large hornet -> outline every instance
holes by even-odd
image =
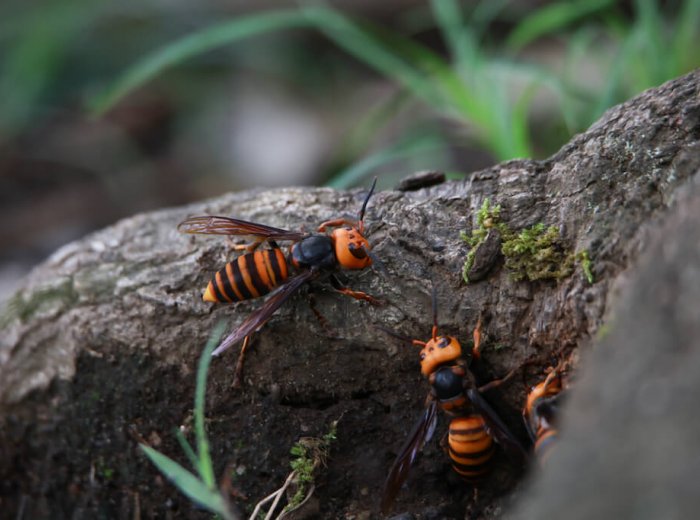
[[[263,305],[247,317],[240,325],[227,336],[213,352],[214,357],[219,355],[239,342],[244,341],[235,372],[234,385],[240,380],[243,358],[252,334],[264,325],[281,305],[304,284],[319,278],[327,278],[338,292],[359,300],[364,300],[376,305],[380,302],[364,292],[351,290],[343,285],[334,272],[339,269],[359,270],[370,266],[373,262],[369,244],[364,235],[364,218],[366,207],[376,185],[376,177],[362,205],[357,221],[341,218],[325,221],[318,228],[316,233],[296,232],[233,218],[220,216],[196,216],[188,218],[178,225],[178,230],[185,233],[252,237],[252,242],[238,247],[247,251],[230,262],[217,272],[204,291],[203,300],[209,302],[231,303],[263,296],[272,291],[271,295]],[[276,241],[292,241],[289,252],[286,256]],[[257,250],[265,241],[270,248]]]
[[[525,450],[481,394],[486,391],[497,386],[511,377],[517,368],[501,379],[479,386],[462,355],[461,345],[455,337],[438,335],[436,293],[433,287],[433,322],[431,338],[427,341],[411,340],[386,329],[382,330],[421,347],[420,355],[421,373],[427,378],[431,386],[423,413],[414,426],[392,465],[385,482],[380,508],[384,514],[388,513],[418,454],[426,442],[432,438],[437,424],[437,410],[442,409],[451,419],[448,430],[446,450],[450,458],[453,470],[466,481],[472,483],[477,482],[487,473],[495,448],[494,441],[504,449],[510,458],[520,464],[524,463],[526,457]],[[481,331],[481,317],[474,331],[473,361],[480,358]]]
[[[552,448],[556,443],[558,432],[557,424],[564,387],[564,364],[560,363],[557,367],[551,369],[544,380],[533,387],[527,395],[525,406],[522,413],[526,428],[534,445],[534,453],[540,464],[544,464]]]

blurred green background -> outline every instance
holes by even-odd
[[[202,0],[187,1],[2,0],[0,18],[0,301],[15,287],[21,275],[63,243],[136,212],[178,204],[254,186],[325,185],[344,188],[368,183],[368,177],[379,175],[379,188],[393,187],[401,177],[422,169],[442,170],[455,179],[500,161],[518,157],[545,158],[598,118],[606,108],[697,67],[700,62],[700,0],[656,1],[577,0],[558,2],[501,0],[420,2],[411,0],[311,2]]]

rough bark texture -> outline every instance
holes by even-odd
[[[698,493],[700,421],[697,411],[697,398],[700,393],[700,180],[698,174],[665,221],[654,233],[652,243],[629,282],[609,331],[590,353],[569,401],[562,426],[563,434],[545,469],[532,485],[514,517],[519,519],[544,518],[562,514],[571,519],[609,518],[664,519],[696,518],[700,505]]]
[[[537,382],[554,352],[588,351],[601,325],[609,320],[650,236],[670,211],[676,214],[659,232],[673,245],[658,272],[675,283],[653,283],[653,259],[633,285],[628,303],[655,297],[657,306],[632,313],[625,304],[614,333],[595,349],[592,362],[580,367],[564,426],[572,438],[565,440],[521,511],[560,513],[590,500],[590,491],[617,475],[633,475],[639,492],[654,478],[671,480],[681,473],[655,473],[650,451],[663,458],[666,442],[678,447],[693,430],[672,427],[690,417],[692,375],[684,360],[698,355],[690,335],[698,322],[698,234],[688,219],[698,219],[697,196],[677,207],[676,198],[700,170],[700,71],[647,92],[607,112],[596,124],[546,161],[511,161],[470,175],[467,179],[412,191],[383,191],[372,197],[367,214],[373,248],[388,270],[386,279],[371,271],[349,274],[350,285],[388,301],[377,309],[326,291],[315,292],[316,303],[333,330],[330,334],[314,316],[303,293],[289,301],[257,335],[247,361],[243,391],[230,390],[234,352],[213,361],[207,399],[208,430],[218,475],[231,463],[235,469],[234,486],[249,497],[233,499],[244,510],[280,485],[288,472],[289,448],[300,436],[321,435],[339,417],[338,438],[314,496],[321,518],[374,518],[385,473],[420,410],[428,388],[419,373],[415,348],[402,346],[373,327],[380,324],[419,339],[430,334],[430,279],[437,285],[441,329],[467,341],[481,311],[486,313],[484,371],[497,376],[531,358],[540,361],[522,370],[525,383]],[[229,194],[200,204],[135,216],[63,248],[34,271],[3,312],[0,346],[0,501],[10,516],[21,510],[26,517],[203,517],[163,479],[137,449],[137,442],[147,442],[172,457],[181,453],[171,431],[181,425],[189,432],[196,362],[213,324],[224,318],[233,329],[260,301],[210,307],[199,298],[210,275],[224,264],[229,252],[224,239],[178,235],[175,225],[191,214],[227,214],[280,227],[313,229],[322,220],[358,211],[364,191],[289,189]],[[578,263],[570,275],[557,281],[514,281],[499,257],[485,279],[465,286],[460,273],[469,248],[458,234],[475,226],[477,212],[485,197],[502,207],[500,219],[515,231],[540,223],[559,228],[563,246],[568,252],[589,251],[594,283],[590,284]],[[436,441],[425,449],[394,509],[421,518],[499,517],[519,496],[519,471],[501,457],[473,503],[471,490],[454,477]],[[517,435],[525,437],[519,416],[526,390],[518,378],[488,397]],[[649,500],[665,505],[674,497],[659,490],[634,503],[609,494],[610,506],[588,512],[616,511],[612,501],[647,511]],[[627,461],[637,461],[635,473],[616,472]],[[638,440],[620,446],[619,431]],[[691,256],[694,263],[677,270],[678,264]],[[677,505],[678,519],[691,509]],[[670,432],[663,445],[654,441]],[[580,478],[591,486],[578,488]]]

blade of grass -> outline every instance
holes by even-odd
[[[51,79],[61,66],[71,37],[59,36],[44,28],[33,27],[33,38],[23,38],[13,49],[9,57],[5,60],[0,80],[0,96],[2,100],[0,110],[3,114],[2,121],[2,131],[11,133],[24,126],[30,119],[35,109],[37,102],[50,84]]]
[[[427,48],[395,33],[390,33],[368,24],[361,26],[353,22],[338,12],[328,8],[314,8],[308,10],[309,16],[316,21],[320,30],[339,46],[376,69],[381,73],[397,82],[434,109],[458,116],[462,123],[472,123],[476,128],[476,132],[484,144],[488,147],[501,159],[512,158],[503,148],[503,141],[498,133],[487,105],[470,91],[469,87],[445,61]]]
[[[390,42],[381,41],[375,34],[330,8],[314,6],[295,11],[275,11],[239,18],[195,33],[162,48],[148,56],[129,69],[100,97],[94,98],[91,105],[94,114],[102,113],[133,89],[147,81],[168,67],[201,53],[245,37],[271,30],[291,27],[314,26],[326,35],[339,46],[403,86],[418,98],[428,103],[433,109],[457,113],[463,121],[472,121],[476,126],[477,132],[501,159],[510,158],[507,152],[503,152],[503,140],[492,120],[492,113],[482,108],[483,100],[473,100],[467,87],[455,72],[448,67],[444,61],[431,52],[405,38],[401,39],[403,52],[396,52],[392,46],[399,39],[396,34]],[[416,59],[417,66],[411,59]]]
[[[384,31],[377,27],[366,24],[361,27],[355,25],[340,14],[324,8],[318,18],[320,25],[332,20],[348,30],[341,38],[338,32],[328,32],[327,36],[344,49],[362,60],[369,59],[368,63],[381,73],[403,86],[414,95],[425,102],[432,108],[475,126],[477,134],[487,146],[500,156],[497,139],[489,139],[496,134],[493,126],[490,111],[480,101],[456,72],[449,67],[445,60],[423,46],[395,33]],[[377,53],[368,49],[382,49],[393,56],[389,64],[375,60]],[[404,64],[398,68],[392,67],[395,62]],[[363,39],[367,45],[357,43]]]
[[[511,124],[511,128],[510,132],[513,136],[514,141],[518,147],[527,147],[528,153],[531,153],[529,142],[528,112],[538,88],[537,83],[532,83],[526,86],[526,87],[517,100],[513,108],[509,117]],[[530,157],[533,155],[528,155],[524,157]]]
[[[458,69],[464,78],[463,83],[470,86],[464,89],[466,95],[472,95],[480,106],[484,107],[481,116],[478,120],[484,128],[492,151],[501,159],[531,156],[531,147],[527,125],[527,121],[514,120],[517,114],[513,109],[508,90],[509,80],[513,77],[508,72],[506,64],[501,63],[496,70],[492,65],[494,61],[487,57],[478,40],[476,23],[465,23],[460,4],[454,0],[431,0],[431,6],[437,23],[441,30],[451,54],[457,62]],[[479,79],[470,83],[469,77]],[[482,11],[479,15],[483,16],[488,12]]]
[[[480,40],[490,24],[504,9],[508,4],[510,0],[491,0],[487,1],[482,1],[478,2],[470,16],[470,21],[473,27],[475,39]]]
[[[99,16],[102,6],[93,6],[82,0],[74,0],[55,5],[44,5],[39,13],[29,9],[20,9],[16,12],[10,12],[0,23],[0,96],[0,128],[3,133],[11,134],[22,129],[41,109],[56,83],[64,64],[79,33],[78,29],[88,26]]]
[[[517,121],[518,114],[516,109],[517,101],[523,93],[533,86],[540,86],[547,79],[555,86],[557,81],[552,81],[552,76],[540,68],[532,65],[515,63],[509,60],[500,60],[492,58],[481,73],[486,78],[476,93],[481,101],[489,107],[492,130],[491,139],[493,143],[493,149],[497,151],[500,159],[511,159],[517,157],[532,157],[532,150],[530,132],[522,129],[527,130],[527,121]]]
[[[689,71],[697,67],[700,63],[700,57],[698,54],[700,30],[700,0],[685,0],[676,21],[676,26],[670,47],[671,51],[672,68],[674,77]]]
[[[439,27],[446,44],[453,59],[465,73],[475,68],[475,62],[479,55],[476,39],[468,26],[464,24],[461,8],[459,4],[453,0],[431,0],[431,6],[435,20]]]
[[[501,159],[507,159],[513,157],[502,146],[503,142],[493,122],[491,107],[477,96],[472,95],[473,91],[443,59],[424,47],[395,33],[389,33],[367,24],[362,27],[357,26],[340,14],[329,9],[315,9],[312,14],[319,22],[321,28],[342,27],[342,30],[327,31],[326,35],[347,51],[366,61],[385,75],[401,84],[419,98],[427,102],[433,109],[440,110],[460,119],[462,123],[473,124],[481,141]],[[383,54],[391,57],[386,63],[375,58]]]
[[[568,39],[561,77],[561,82],[567,86],[556,91],[559,108],[565,126],[569,135],[584,129],[589,122],[589,117],[581,107],[591,106],[594,102],[595,93],[590,85],[584,85],[580,80],[580,72],[582,60],[595,52],[594,44],[600,35],[596,29],[589,27],[584,27],[572,33]],[[601,60],[592,60],[598,66],[602,66]]]
[[[489,92],[483,96],[488,96],[492,109],[492,117],[496,128],[494,136],[501,156],[507,155],[509,159],[521,157],[532,157],[529,143],[521,141],[521,137],[528,138],[527,131],[524,135],[515,131],[516,123],[514,119],[513,103],[508,88],[510,86],[503,71],[499,72],[492,66],[493,78],[489,85]]]
[[[347,52],[374,68],[386,76],[393,79],[409,90],[418,97],[437,107],[444,105],[444,101],[436,91],[431,81],[412,64],[404,59],[389,46],[383,43],[361,25],[352,21],[338,11],[327,7],[307,7],[302,10],[315,27]]]
[[[375,106],[369,107],[365,113],[360,115],[360,119],[352,125],[348,132],[340,141],[336,160],[341,161],[345,158],[346,162],[350,162],[363,155],[367,152],[383,128],[390,124],[408,106],[415,105],[417,99],[405,90],[399,89],[386,99],[382,100]]]
[[[631,35],[635,42],[634,46],[637,51],[633,57],[631,63],[635,71],[636,85],[632,88],[638,92],[659,84],[668,77],[666,69],[670,62],[668,58],[668,49],[664,46],[663,30],[664,18],[659,10],[656,0],[635,0],[635,24]]]
[[[211,354],[218,344],[224,330],[225,322],[219,322],[212,332],[204,350],[200,357],[197,375],[195,395],[194,421],[195,427],[195,434],[197,441],[197,448],[199,459],[198,470],[201,477],[205,484],[210,488],[215,488],[215,479],[204,422],[205,418],[204,412],[207,376],[209,366],[212,358]]]
[[[620,48],[614,57],[608,70],[605,76],[606,80],[604,86],[600,91],[595,101],[592,105],[587,115],[589,120],[586,123],[587,126],[600,117],[605,110],[614,104],[620,96],[622,89],[623,80],[627,73],[626,67],[633,58],[634,48],[634,43],[631,38],[627,38],[622,44]]]
[[[180,445],[188,459],[194,468],[199,468],[199,459],[197,455],[185,437],[182,431],[178,427],[175,431],[175,435]]]
[[[307,27],[310,23],[305,13],[295,10],[277,10],[236,18],[195,32],[153,52],[128,69],[101,94],[92,99],[89,104],[90,112],[97,117],[107,111],[126,95],[167,69],[195,56],[245,38],[270,31],[298,27]]]
[[[154,449],[141,443],[140,447],[156,467],[184,494],[193,501],[210,511],[220,515],[226,519],[231,519],[232,516],[223,498],[216,488],[212,488],[206,484],[195,475],[184,468],[178,463]]]
[[[556,32],[577,21],[590,16],[595,13],[603,10],[614,4],[617,0],[577,0],[575,1],[562,1],[543,6],[522,20],[508,37],[505,44],[512,52],[516,52],[533,41],[543,36]]]

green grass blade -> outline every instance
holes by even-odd
[[[338,150],[334,159],[338,163],[345,163],[352,162],[367,152],[385,127],[393,122],[406,107],[414,106],[417,101],[415,97],[405,90],[399,89],[387,99],[379,101],[378,105],[369,107],[356,123],[352,126],[339,142]]]
[[[589,119],[586,123],[587,126],[600,117],[604,111],[614,104],[620,96],[623,86],[623,82],[627,73],[628,64],[634,59],[634,41],[629,37],[627,40],[623,41],[610,66],[606,75],[606,80],[604,86],[600,91],[588,114]]]
[[[411,63],[413,73],[423,82],[428,82],[429,91],[424,92],[414,88],[410,84],[397,77],[387,76],[402,85],[412,94],[426,103],[432,108],[475,128],[477,136],[488,148],[494,150],[493,141],[489,137],[496,134],[491,115],[491,108],[470,84],[484,81],[478,70],[470,71],[474,82],[464,81],[459,74],[448,65],[444,59],[425,47],[397,34],[384,31],[377,27],[372,27],[371,35],[369,29],[363,28],[364,32],[379,45],[387,48],[404,63]],[[387,70],[377,69],[384,74],[389,74]]]
[[[216,488],[213,488],[207,485],[195,475],[184,468],[178,463],[154,449],[141,443],[141,448],[155,466],[184,494],[193,501],[212,512],[220,515],[225,518],[231,518],[231,515],[223,498]]]
[[[459,4],[453,0],[432,0],[431,5],[434,17],[441,31],[453,60],[463,68],[465,72],[472,68],[477,54],[477,46],[474,36],[468,26],[464,24],[461,8]]]
[[[185,437],[182,431],[178,427],[175,431],[175,436],[188,459],[194,468],[199,468],[199,459],[197,455]]]
[[[587,28],[583,28],[574,32],[568,39],[561,77],[562,82],[570,86],[555,90],[561,115],[568,134],[570,135],[585,128],[580,112],[582,104],[592,104],[591,94],[580,85],[579,76],[580,64],[587,54],[592,52],[593,43],[596,37],[594,31]]]
[[[11,133],[27,124],[33,115],[38,101],[43,93],[50,87],[51,81],[61,66],[71,37],[52,35],[50,30],[35,28],[34,38],[22,38],[13,48],[11,53],[5,58],[0,77],[0,111],[3,115],[1,124],[3,132]]]
[[[332,10],[324,8],[314,8],[307,11],[326,35],[342,48],[401,85],[418,98],[425,102],[433,109],[459,119],[462,124],[471,124],[476,127],[476,132],[486,146],[493,150],[495,140],[489,138],[496,134],[489,109],[470,87],[442,58],[430,50],[394,32],[388,32],[368,24],[361,26]],[[473,76],[478,78],[478,71],[474,71]]]
[[[278,10],[236,18],[198,31],[165,46],[148,55],[130,68],[115,81],[105,92],[90,101],[90,110],[93,115],[100,115],[112,107],[127,94],[150,80],[168,68],[203,53],[251,36],[275,30],[308,26],[309,22],[304,14],[296,10]]]
[[[324,33],[340,47],[406,88],[410,92],[433,108],[459,118],[463,124],[473,124],[481,141],[501,159],[508,159],[513,156],[503,152],[502,138],[493,118],[495,104],[486,97],[481,97],[440,57],[425,47],[395,33],[389,33],[368,25],[360,26],[337,12],[327,8],[313,7],[306,11]],[[477,66],[470,72],[474,78],[474,82],[483,81]],[[488,94],[489,88],[482,91]],[[382,160],[373,156],[373,160]]]
[[[517,51],[536,39],[560,30],[572,23],[609,7],[614,4],[617,0],[577,0],[573,1],[562,1],[543,6],[521,21],[506,40],[506,46],[514,52]]]
[[[530,132],[527,117],[529,107],[522,104],[534,97],[536,89],[544,85],[555,91],[562,88],[561,84],[554,75],[539,67],[526,64],[521,64],[507,60],[499,60],[491,59],[488,68],[489,82],[485,84],[483,88],[488,91],[482,93],[482,99],[488,100],[493,128],[491,138],[493,142],[493,149],[498,153],[498,157],[502,159],[510,159],[518,157],[532,157],[532,148]]]
[[[302,10],[309,21],[328,38],[341,48],[389,78],[395,81],[434,107],[443,106],[443,101],[430,80],[411,63],[407,61],[390,46],[384,43],[365,27],[351,20],[339,12],[327,7],[309,7]]]
[[[475,37],[477,40],[481,40],[483,34],[487,31],[489,26],[507,6],[510,0],[490,0],[488,1],[482,1],[478,2],[471,14],[470,18],[470,25],[472,25]]]
[[[435,0],[432,4],[435,18],[440,26],[451,50],[456,55],[458,70],[453,69],[441,58],[425,48],[410,41],[387,37],[393,48],[434,83],[446,103],[448,114],[458,118],[461,123],[474,128],[478,140],[499,159],[504,160],[516,157],[530,156],[529,136],[513,130],[511,103],[508,98],[504,81],[510,79],[506,64],[487,59],[476,43],[474,32],[461,22],[461,13],[457,4],[451,0]]]
[[[509,118],[511,122],[510,127],[510,131],[513,136],[514,150],[520,150],[520,157],[529,158],[534,156],[530,142],[530,135],[528,123],[528,113],[529,109],[532,105],[532,100],[536,93],[539,86],[535,83],[531,83],[525,89],[516,102],[512,110]],[[518,155],[513,156],[518,158]]]
[[[205,412],[204,414],[206,387],[208,369],[212,358],[211,354],[218,344],[224,330],[225,322],[219,322],[215,327],[200,358],[199,363],[196,382],[194,415],[195,433],[197,441],[197,448],[199,460],[198,468],[200,476],[207,486],[211,488],[215,487],[215,480],[208,442],[205,429]]]
[[[430,79],[443,102],[440,108],[450,115],[459,117],[463,122],[467,121],[473,123],[481,133],[487,135],[490,124],[488,107],[485,107],[476,90],[472,84],[483,80],[479,75],[478,66],[472,62],[473,70],[468,71],[474,81],[466,81],[440,57],[426,48],[407,40],[401,41],[394,39],[390,43],[403,54],[406,60],[412,62],[422,75]]]
[[[635,8],[636,22],[632,36],[635,41],[636,54],[632,59],[631,63],[636,71],[637,84],[633,88],[635,93],[659,84],[667,77],[666,68],[669,63],[668,56],[668,50],[664,44],[663,31],[664,18],[659,10],[656,0],[637,0],[634,2]]]
[[[674,77],[684,73],[696,67],[700,64],[700,57],[698,52],[700,35],[700,0],[685,0],[676,21],[676,25],[670,48],[672,63],[672,74]]]
[[[0,22],[0,112],[0,132],[10,135],[20,130],[40,113],[42,105],[50,98],[60,78],[64,61],[68,59],[82,28],[89,27],[100,14],[102,6],[88,4],[83,0],[42,5],[41,10],[24,7],[14,10],[10,7]]]
[[[505,74],[500,74],[501,80],[494,81],[490,86],[489,98],[492,103],[492,116],[495,127],[495,131],[491,137],[499,158],[526,158],[532,156],[529,143],[529,135],[527,131],[527,122],[516,121],[516,113],[507,88]],[[520,125],[526,130],[521,131]]]

